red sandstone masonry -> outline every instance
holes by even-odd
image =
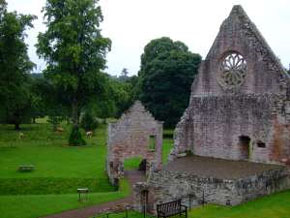
[[[290,123],[290,112],[289,77],[261,34],[240,6],[234,6],[228,18],[224,21],[216,38],[206,58],[200,66],[199,73],[192,86],[190,103],[175,131],[175,144],[170,159],[175,159],[179,153],[190,151],[196,155],[238,160],[247,160],[255,162],[284,164],[290,157],[290,132],[288,127]],[[230,70],[230,66],[225,68],[223,64],[227,57],[231,58],[232,62],[225,62],[230,65],[237,67]],[[225,79],[224,75],[233,75],[233,81]],[[249,137],[249,143],[243,143],[242,137]],[[258,147],[259,142],[265,143],[265,147]],[[239,75],[235,81],[235,75],[239,73]]]
[[[137,201],[142,190],[146,188],[154,202],[152,208],[159,203],[179,199],[189,204],[189,196],[193,196],[196,205],[204,201],[226,205],[235,205],[265,195],[290,188],[290,181],[289,170],[281,165],[290,164],[290,86],[289,77],[261,34],[240,6],[235,5],[229,16],[222,24],[219,32],[206,58],[201,64],[198,75],[192,84],[190,102],[175,130],[174,139],[174,147],[169,157],[169,163],[173,168],[165,168],[158,172],[153,173],[147,183],[135,186],[136,208],[140,208],[140,202]],[[267,163],[262,165],[271,167],[272,162],[278,164],[281,168],[271,170],[263,169],[247,175],[242,175],[246,170],[255,170],[256,162]],[[187,160],[184,156],[190,153],[207,159],[198,163],[194,161],[189,161],[178,166],[181,160]],[[224,164],[220,167],[210,166],[206,163],[215,163],[218,159]],[[236,178],[218,178],[226,173],[235,174]]]
[[[108,130],[107,151],[108,149],[107,162],[107,172],[111,182],[114,184],[123,174],[123,163],[125,159],[139,156],[147,160],[147,173],[151,170],[156,170],[161,168],[161,154],[162,150],[163,128],[163,122],[156,121],[150,113],[143,106],[140,101],[136,101],[132,107],[126,112],[122,116],[117,122],[109,124]],[[155,138],[155,150],[150,150],[149,145],[151,136]]]

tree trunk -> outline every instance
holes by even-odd
[[[13,124],[15,125],[15,130],[20,130],[20,124],[18,123]]]
[[[14,115],[13,118],[13,122],[15,126],[15,130],[20,130],[20,126],[21,122],[20,113],[19,114],[18,110],[12,115]]]
[[[79,110],[79,106],[76,99],[73,101],[72,108],[72,118],[73,126],[78,128],[79,126],[79,114],[80,114]]]
[[[69,138],[69,145],[76,146],[85,145],[86,143],[84,139],[82,137],[79,127],[80,109],[80,107],[78,103],[75,103],[78,101],[74,101],[72,105],[72,118],[73,126],[72,131]]]

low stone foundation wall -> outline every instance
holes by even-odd
[[[289,172],[288,172],[287,168],[280,167],[282,168],[269,170],[259,174],[246,177],[247,178],[233,179],[230,180],[226,179],[220,179],[209,177],[206,178],[191,174],[178,172],[174,172],[167,170],[163,170],[157,173],[152,173],[149,182],[135,185],[135,189],[136,209],[141,210],[142,208],[141,191],[148,190],[148,203],[147,207],[149,211],[154,212],[156,208],[156,204],[169,201],[176,199],[182,199],[182,203],[190,207],[204,203],[210,203],[224,205],[237,205],[252,199],[290,188]]]

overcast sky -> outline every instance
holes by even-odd
[[[241,4],[250,18],[256,25],[274,52],[285,67],[289,68],[290,58],[290,1],[288,0],[195,0],[99,0],[101,5],[104,17],[104,21],[101,26],[103,36],[108,37],[112,40],[112,50],[107,56],[107,72],[113,75],[119,75],[123,68],[127,68],[130,75],[137,74],[140,66],[140,57],[146,44],[152,40],[164,36],[184,42],[192,52],[200,54],[205,57],[211,46],[218,32],[220,26],[222,22],[229,14],[233,5],[237,4]],[[45,3],[45,0],[6,0],[8,3],[8,10],[11,11],[15,10],[21,13],[28,14],[33,14],[38,16],[38,20],[34,22],[35,28],[27,32],[29,36],[26,41],[29,45],[29,55],[33,62],[37,63],[38,67],[35,71],[39,72],[46,67],[44,62],[37,57],[34,46],[36,43],[38,33],[46,30],[42,18],[41,10]]]

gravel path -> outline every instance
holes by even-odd
[[[133,203],[133,196],[131,193],[131,195],[125,198],[114,201],[94,206],[78,209],[63,212],[63,213],[47,216],[42,218],[87,218],[103,212],[117,207],[123,205],[123,206],[128,205],[132,205]],[[137,182],[145,181],[145,177],[143,172],[135,171],[129,171],[125,173],[125,176],[129,181],[131,187]]]

